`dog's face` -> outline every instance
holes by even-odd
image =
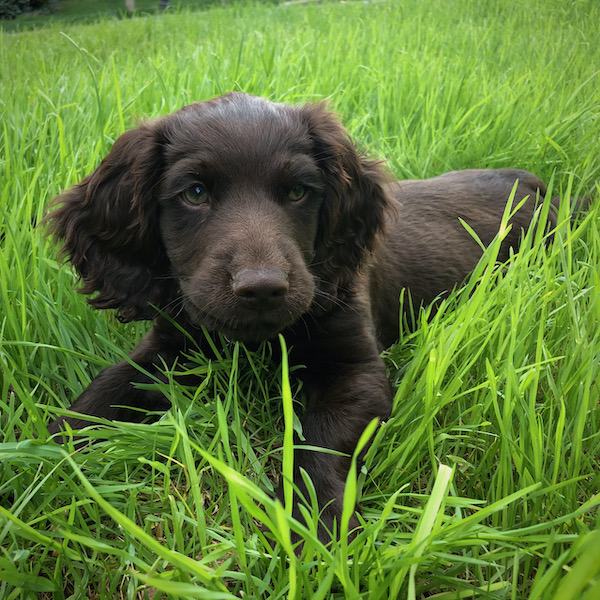
[[[234,339],[256,341],[272,337],[308,311],[315,294],[315,282],[311,267],[314,258],[319,215],[325,192],[325,178],[312,153],[312,143],[308,131],[293,114],[264,100],[244,98],[243,104],[222,101],[187,107],[172,117],[168,134],[170,141],[164,152],[164,174],[160,192],[160,232],[173,273],[179,282],[183,305],[193,323],[221,331]]]
[[[191,322],[246,342],[271,338],[309,311],[322,309],[335,299],[336,290],[347,283],[373,245],[376,234],[382,227],[387,199],[381,186],[382,176],[377,164],[360,156],[337,120],[322,105],[288,106],[237,93],[187,107],[121,136],[97,170],[58,199],[61,206],[49,216],[54,233],[65,242],[63,248],[83,279],[83,293],[99,292],[90,302],[98,308],[117,308],[123,320],[152,317],[156,307],[174,315],[184,310]]]

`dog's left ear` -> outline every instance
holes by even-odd
[[[82,281],[80,292],[84,294],[96,294],[87,301],[95,308],[116,310],[121,321],[155,318],[156,312],[152,305],[161,306],[166,302],[168,278],[166,260],[157,225],[158,202],[157,197],[162,167],[160,120],[127,132],[120,136],[97,169],[54,201],[56,208],[45,219],[53,236],[62,241],[62,255],[68,258]]]
[[[386,212],[390,210],[390,201],[382,185],[389,178],[381,162],[370,159],[358,151],[348,133],[333,113],[328,110],[325,103],[305,106],[301,109],[313,141],[314,156],[326,179],[326,195],[321,211],[314,259],[315,269],[321,278],[338,286],[344,286],[354,275],[374,246],[376,237],[383,229]]]

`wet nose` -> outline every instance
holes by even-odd
[[[268,310],[276,308],[282,304],[289,289],[289,285],[287,277],[285,273],[279,269],[243,269],[235,275],[232,280],[232,289],[242,305],[252,310],[261,311]]]

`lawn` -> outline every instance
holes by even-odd
[[[76,23],[92,23],[102,19],[123,19],[129,16],[126,5],[124,0],[57,0],[40,10],[36,10],[23,13],[15,19],[0,21],[3,28],[7,31],[19,31],[47,26],[51,24],[68,27]],[[183,10],[201,10],[215,5],[220,0],[173,0],[168,8],[172,12]],[[160,0],[135,0],[135,16],[157,15],[159,9]]]
[[[0,507],[0,598],[193,598],[388,599],[457,598],[589,600],[600,598],[600,76],[600,5],[594,0],[435,0],[292,4],[239,4],[75,25],[52,19],[34,32],[3,32],[0,38]],[[552,197],[590,196],[591,211],[572,225],[564,201],[553,237],[545,236],[541,227],[524,238],[522,250],[502,266],[494,265],[494,243],[469,283],[428,320],[426,311],[385,355],[396,393],[392,415],[381,427],[346,488],[358,498],[364,526],[355,538],[324,547],[310,534],[298,554],[290,546],[290,529],[299,529],[273,497],[277,474],[291,453],[284,441],[284,415],[301,410],[302,390],[292,373],[290,396],[283,366],[270,360],[269,344],[254,352],[216,340],[220,361],[194,355],[187,366],[206,376],[200,389],[162,384],[174,407],[157,424],[102,424],[88,431],[91,447],[57,446],[47,435],[44,425],[74,400],[100,369],[122,358],[143,334],[147,323],[120,325],[113,314],[94,312],[76,292],[76,276],[58,260],[56,247],[37,226],[53,197],[94,169],[119,134],[139,122],[233,89],[292,103],[327,99],[362,147],[384,158],[398,178],[432,176],[452,169],[514,166],[530,170],[549,183]]]

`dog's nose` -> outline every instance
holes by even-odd
[[[232,288],[234,293],[239,299],[243,306],[257,311],[273,309],[281,305],[289,289],[289,284],[286,274],[282,271],[278,269],[245,269],[235,274],[232,280]]]

